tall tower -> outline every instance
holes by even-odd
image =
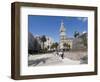
[[[66,30],[64,26],[63,20],[61,21],[60,32],[60,48],[63,48],[63,45],[66,41]]]

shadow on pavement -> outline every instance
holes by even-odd
[[[29,60],[28,62],[28,66],[32,66],[30,65],[35,66],[42,62],[42,63],[46,63],[46,59],[47,60],[50,58],[48,57],[49,58],[44,58],[33,60]]]

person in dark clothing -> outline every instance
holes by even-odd
[[[61,58],[64,59],[64,51],[62,49],[61,54]]]
[[[59,54],[60,54],[61,58],[64,59],[64,51],[62,49]]]

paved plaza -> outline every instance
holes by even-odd
[[[83,51],[78,51],[74,52],[64,52],[64,58],[63,60],[59,54],[58,56],[55,52],[51,53],[40,54],[34,55],[29,55],[28,60],[28,66],[43,66],[56,65],[78,65],[82,62],[80,62],[80,58],[85,57],[83,56],[87,55],[87,52],[85,51],[81,52]]]

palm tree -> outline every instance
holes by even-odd
[[[44,42],[46,42],[46,36],[44,34],[41,38],[41,40],[43,43],[43,52],[44,50]]]

